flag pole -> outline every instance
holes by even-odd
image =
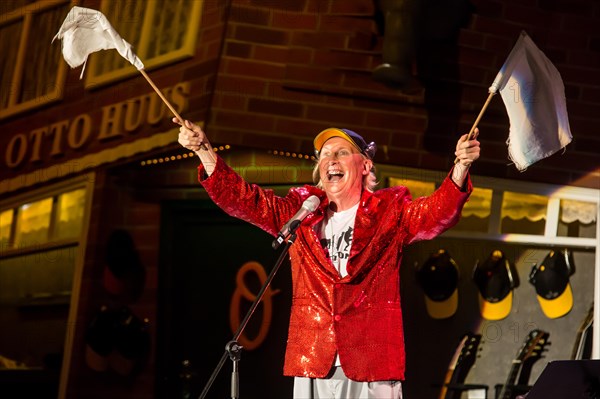
[[[154,83],[150,77],[147,74],[144,69],[139,69],[140,72],[152,87],[166,105],[174,115],[180,122],[182,124],[184,123],[184,119],[181,116],[174,108],[166,98],[160,90]]]
[[[154,83],[145,71],[144,69],[139,69],[140,72],[162,100],[165,104],[179,121],[182,126],[184,125],[184,120],[182,117],[175,109],[160,90]],[[204,143],[201,143],[201,147],[206,150],[209,150]]]
[[[486,101],[483,106],[478,115],[469,132],[467,136],[467,140],[470,140],[475,129],[478,125],[482,117],[496,92],[490,91]],[[457,164],[459,162],[459,158],[457,156],[453,164]]]

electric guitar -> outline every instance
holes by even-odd
[[[592,304],[586,316],[581,325],[576,338],[573,348],[571,358],[572,360],[576,360],[591,359],[591,336],[593,328],[594,310],[594,305]]]
[[[481,340],[481,334],[475,334],[468,332],[461,339],[449,366],[443,386],[440,393],[439,399],[459,399],[461,395],[462,391],[458,389],[452,389],[453,385],[462,384],[465,380],[468,373],[476,359],[478,350]]]
[[[515,395],[523,393],[516,390],[516,385],[525,387],[528,383],[532,365],[540,358],[548,342],[549,333],[541,330],[535,329],[529,333],[525,343],[513,361],[508,377],[499,394],[497,399],[514,399]]]

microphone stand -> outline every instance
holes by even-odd
[[[225,347],[225,351],[200,395],[199,399],[204,399],[213,383],[216,379],[221,369],[228,357],[233,361],[233,369],[231,377],[231,399],[239,399],[239,374],[238,365],[241,358],[241,350],[242,348],[237,341],[243,332],[251,317],[261,301],[272,280],[275,276],[296,238],[296,230],[300,224],[300,221],[294,221],[290,227],[290,235],[283,250],[270,273],[240,325],[234,335],[232,340],[227,343]]]

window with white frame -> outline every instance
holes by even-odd
[[[496,179],[477,177],[477,184],[463,209],[461,219],[458,224],[444,235],[451,237],[461,237],[530,243],[563,244],[585,247],[598,247],[598,190],[575,187],[561,187]],[[428,195],[444,178],[446,174],[403,168],[401,173],[383,170],[382,176],[387,180],[388,186],[403,185],[408,187],[413,197]]]

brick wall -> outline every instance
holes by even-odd
[[[460,134],[469,130],[487,97],[487,90],[521,31],[525,30],[558,68],[564,80],[571,127],[574,139],[565,152],[541,161],[522,174],[509,164],[505,142],[508,136],[508,120],[501,98],[494,98],[480,124],[483,156],[472,171],[476,174],[530,181],[598,187],[600,183],[599,165],[600,141],[595,132],[600,106],[598,71],[600,67],[600,39],[596,28],[600,18],[600,6],[597,2],[556,0],[547,2],[473,1],[470,5],[456,1],[430,6],[421,12],[413,65],[418,84],[408,93],[388,88],[370,78],[372,70],[382,62],[382,39],[373,15],[377,9],[371,0],[358,0],[350,2],[305,0],[289,2],[233,1],[207,131],[214,142],[311,153],[311,138],[320,130],[331,125],[354,129],[380,145],[376,162],[434,169],[445,169],[451,166],[454,143]]]

